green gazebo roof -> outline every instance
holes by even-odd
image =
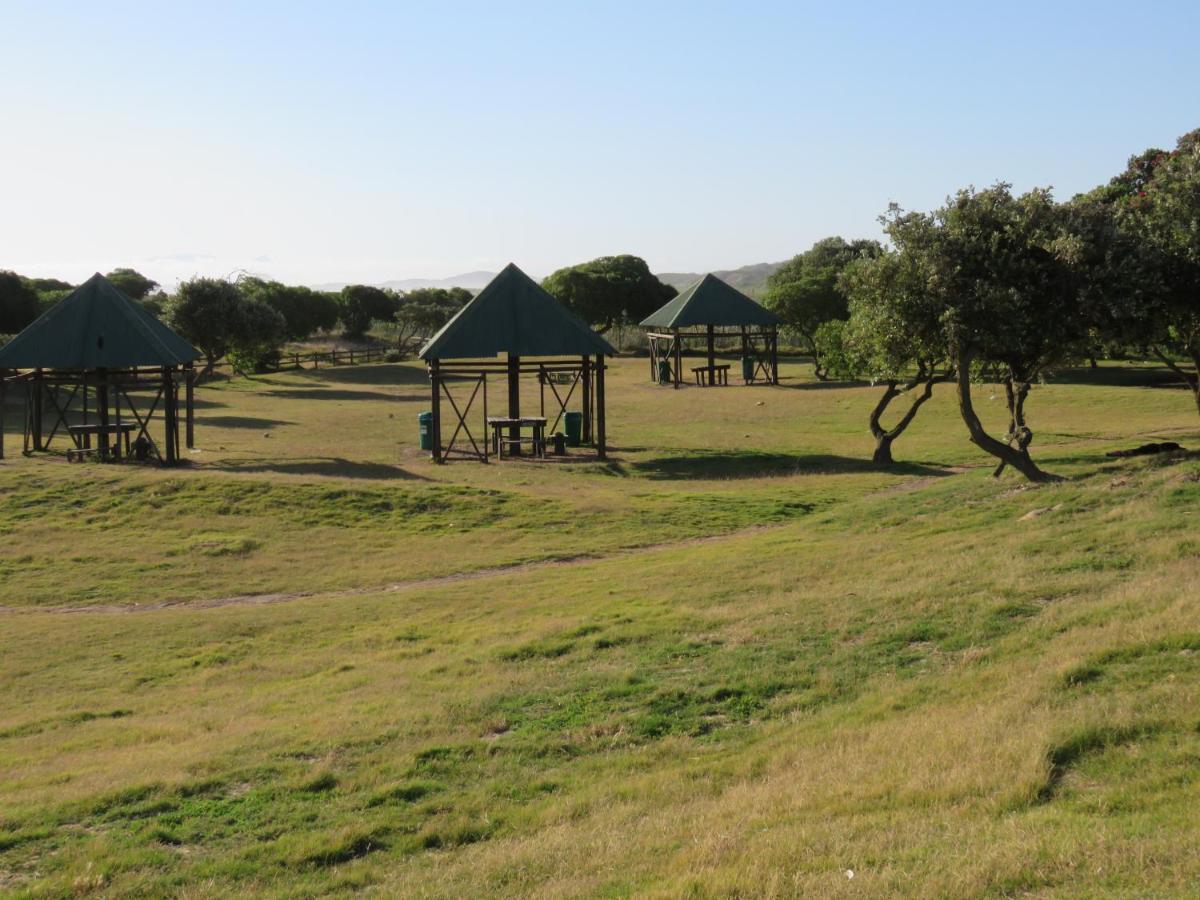
[[[97,273],[31,324],[0,350],[0,368],[17,369],[38,368],[75,371],[125,368],[137,366],[178,366],[193,362],[202,355],[186,341]]]
[[[747,296],[712,274],[707,274],[639,323],[644,328],[682,328],[694,326],[768,326],[782,324],[782,319]]]
[[[425,344],[419,355],[422,359],[465,359],[494,357],[502,353],[528,357],[553,356],[614,355],[615,351],[608,343],[511,262],[474,298]]]

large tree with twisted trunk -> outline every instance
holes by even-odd
[[[998,460],[997,474],[1010,465],[1031,481],[1056,480],[1036,464],[1028,451],[1034,436],[1026,417],[1026,404],[1032,384],[1048,368],[1074,355],[1087,336],[1089,322],[1082,307],[1078,268],[1070,260],[1062,210],[1047,190],[1037,189],[1016,197],[1005,183],[983,190],[961,190],[943,207],[928,214],[906,213],[894,206],[885,219],[885,228],[896,250],[913,258],[931,303],[940,310],[939,320],[954,371],[959,410],[972,442]],[[975,409],[972,394],[972,379],[985,369],[997,374],[1005,388],[1009,417],[1008,431],[1001,439],[988,432]]]
[[[880,465],[893,463],[892,446],[932,396],[935,385],[952,380],[955,373],[941,320],[943,310],[938,296],[927,288],[918,257],[902,249],[854,262],[842,275],[841,286],[849,298],[849,321],[825,323],[817,336],[832,371],[866,377],[885,388],[869,417],[869,427],[876,444],[872,460]],[[889,427],[883,424],[883,417],[891,405],[902,396],[908,401],[898,420]]]

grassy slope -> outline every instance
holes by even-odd
[[[942,478],[943,466],[984,463],[962,439],[948,395],[937,398],[896,452],[918,462],[889,475],[854,462],[869,450],[860,425],[871,390],[807,388],[802,370],[789,367],[791,389],[666,392],[640,383],[641,363],[620,363],[613,390],[614,465],[428,466],[411,446],[412,415],[421,405],[415,377],[396,390],[393,366],[290,376],[208,390],[196,471],[174,474],[33,460],[4,463],[4,603],[29,607],[0,617],[0,887],[14,890],[296,894],[373,886],[391,894],[832,894],[1185,893],[1200,875],[1196,824],[1200,631],[1196,624],[1200,466],[1194,459],[1105,461],[1103,450],[1148,438],[1200,439],[1184,394],[1156,388],[1067,384],[1038,389],[1029,412],[1055,425],[1038,436],[1040,458],[1070,481],[1036,489],[986,477],[986,467]],[[75,613],[39,611],[40,606],[378,585],[428,575],[578,553],[602,557],[560,569],[521,570],[465,581],[264,605]],[[63,544],[83,560],[56,571],[42,555]],[[713,531],[725,537],[704,543],[669,543]],[[39,524],[29,506],[54,511]]]

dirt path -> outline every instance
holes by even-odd
[[[15,607],[0,605],[0,614],[47,614],[141,613],[173,609],[199,610],[236,606],[269,605],[312,597],[343,598],[377,594],[397,593],[422,588],[431,588],[463,582],[548,569],[570,568],[601,561],[643,555],[662,550],[682,548],[725,541],[779,529],[791,523],[757,526],[717,535],[706,536],[619,550],[605,554],[582,554],[535,562],[517,563],[433,577],[396,582],[368,587],[256,594],[194,600],[172,600],[150,603]]]

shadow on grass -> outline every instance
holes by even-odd
[[[1047,380],[1051,384],[1124,387],[1186,388],[1184,382],[1167,367],[1159,365],[1106,365],[1093,369],[1086,367],[1058,370]]]
[[[393,465],[355,461],[337,457],[314,457],[314,458],[279,461],[249,460],[244,461],[232,460],[213,463],[211,468],[235,472],[326,476],[366,480],[413,480],[428,481],[429,479]]]
[[[663,457],[630,463],[628,469],[631,474],[658,480],[732,479],[769,477],[802,474],[849,474],[870,472],[931,477],[949,476],[955,473],[952,468],[902,462],[887,466],[877,464],[868,459],[853,458],[827,454],[800,455],[741,451],[720,453],[695,453],[688,455]]]
[[[271,396],[285,399],[308,400],[340,400],[344,401],[367,400],[397,400],[397,395],[379,391],[313,387],[309,388],[275,389],[271,390]]]
[[[266,418],[231,416],[198,416],[196,422],[198,427],[213,427],[259,429],[268,429],[283,425],[296,424],[289,421]]]
[[[294,373],[308,380],[332,384],[383,385],[429,385],[428,377],[423,364],[406,364],[390,363],[364,365],[327,367],[300,370]]]

